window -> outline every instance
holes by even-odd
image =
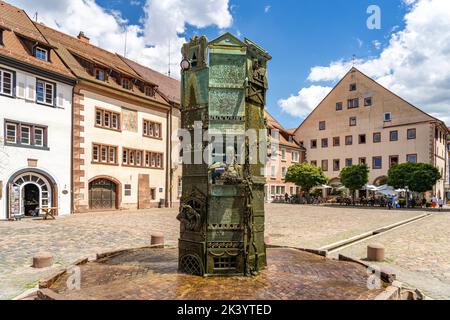
[[[323,171],[326,171],[324,172],[328,171],[328,160],[322,160],[321,166]]]
[[[144,119],[143,122],[143,136],[152,138],[156,138],[161,139],[162,135],[162,130],[161,128],[162,124],[147,120]]]
[[[291,154],[292,162],[299,162],[299,153],[296,151],[292,151],[292,156]]]
[[[364,106],[372,106],[372,97],[368,97],[364,99]]]
[[[350,83],[349,91],[356,91],[357,90],[357,86],[356,83],[352,83],[351,85]]]
[[[281,173],[282,175],[282,179],[285,179],[286,175],[286,167],[282,167]]]
[[[44,61],[48,61],[48,50],[44,49],[40,47],[36,47],[35,50],[35,57],[40,60]]]
[[[394,166],[399,164],[399,156],[390,156],[389,159],[389,166],[390,168]]]
[[[54,106],[55,89],[55,85],[52,83],[41,80],[37,80],[36,89],[36,98],[38,103]]]
[[[106,74],[105,70],[104,70],[100,68],[95,68],[95,78],[98,80],[102,81],[106,81]]]
[[[361,134],[360,136],[359,134],[359,144],[366,144],[366,136],[365,134]]]
[[[282,160],[286,160],[286,149],[282,148],[281,151],[281,156]]]
[[[151,188],[150,193],[151,200],[155,200],[156,198],[156,188]],[[179,191],[180,196],[181,198],[181,191]],[[179,190],[181,190],[180,188]]]
[[[43,147],[44,145],[44,130],[43,128],[35,127],[34,130],[34,145],[39,147]]]
[[[364,157],[360,158],[359,159],[359,163],[360,165],[364,165],[367,164],[366,158]]]
[[[14,77],[12,72],[1,69],[0,70],[0,94],[10,96],[14,95],[13,94],[13,81]]]
[[[131,190],[132,189],[131,184],[125,184],[124,187],[124,195],[126,196],[130,196],[132,195]]]
[[[95,126],[100,128],[109,129],[117,131],[121,131],[120,124],[120,117],[121,117],[120,113],[118,113],[111,111],[99,108],[96,108],[96,113]]]
[[[339,171],[340,169],[340,161],[339,159],[335,159],[334,161],[333,159],[333,170],[335,171]]]
[[[311,149],[316,149],[317,147],[317,140],[311,140]]]
[[[418,162],[418,159],[417,154],[409,154],[408,156],[407,154],[406,160],[407,162],[416,163]]]
[[[144,91],[145,95],[150,97],[154,97],[155,95],[155,91],[153,87],[149,86],[145,86]]]
[[[122,87],[125,89],[130,90],[131,88],[131,81],[128,79],[124,78],[123,80],[122,78]]]
[[[123,148],[122,159],[122,165],[129,166],[141,167],[152,168],[163,168],[163,154],[161,153],[154,152],[142,150],[138,150],[126,148]]]
[[[381,141],[381,133],[379,132],[375,133],[373,135],[373,142],[376,143],[380,143]]]
[[[324,138],[321,140],[321,144],[322,148],[328,148],[328,138]]]
[[[97,163],[113,165],[117,165],[117,157],[118,147],[116,146],[101,144],[97,143],[93,143],[92,148],[92,163]]]
[[[408,129],[407,132],[407,136],[408,140],[412,140],[416,139],[416,129]]]
[[[349,120],[349,125],[352,126],[356,126],[357,124],[357,118],[355,117],[350,117]]]
[[[373,157],[373,163],[372,165],[373,169],[382,169],[382,157]]]
[[[384,122],[388,122],[392,121],[392,116],[390,112],[386,113],[384,113]]]
[[[30,145],[31,143],[31,129],[29,126],[25,126],[21,125],[20,128],[20,134],[21,144],[26,145]]]
[[[271,166],[271,177],[274,178],[276,177],[276,167],[275,166]]]
[[[311,165],[317,166],[317,161],[313,161],[315,160],[311,161]]]
[[[326,130],[326,122],[324,121],[320,121],[319,124],[319,130],[324,131],[322,130]]]
[[[345,160],[346,167],[349,167],[353,165],[353,159],[349,158]]]
[[[352,145],[353,143],[353,136],[346,136],[345,139],[345,144],[348,145]]]
[[[336,105],[336,111],[340,111],[343,110],[343,103],[341,102],[337,102]]]
[[[391,131],[390,134],[390,141],[398,141],[398,131]]]
[[[340,137],[334,137],[333,140],[333,146],[336,147],[340,146]]]
[[[3,40],[3,31],[4,30],[0,29],[0,46],[3,46],[4,45]]]
[[[5,142],[6,144],[30,147],[42,148],[46,148],[47,144],[47,127],[32,124],[18,123],[20,122],[5,121],[5,136],[6,134]]]
[[[348,109],[352,109],[360,107],[359,106],[359,99],[357,98],[353,99],[349,99],[348,102]]]

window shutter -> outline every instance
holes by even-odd
[[[57,106],[61,108],[65,107],[64,106],[64,96],[63,92],[59,92],[58,95],[57,102]]]
[[[16,91],[16,95],[18,98],[22,98],[24,99],[26,95],[25,91],[26,85],[26,77],[24,74],[18,73],[16,75],[16,80],[17,86]]]
[[[33,101],[37,100],[36,99],[36,81],[34,77],[27,76],[26,83],[27,86],[26,91],[26,100]]]

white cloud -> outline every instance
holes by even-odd
[[[210,26],[215,26],[222,29],[230,27],[233,20],[229,8],[229,0],[146,0],[140,25],[131,25],[122,16],[120,12],[108,10],[98,5],[95,0],[42,0],[38,1],[20,0],[10,0],[11,3],[26,10],[31,18],[37,10],[40,22],[72,35],[76,35],[82,30],[90,38],[92,43],[111,51],[123,54],[125,46],[125,29],[127,42],[127,57],[164,73],[168,70],[169,43],[172,63],[172,75],[178,76],[178,62],[181,58],[181,46],[187,40],[184,35],[187,24],[201,29]],[[132,3],[136,4],[136,0],[131,0]]]
[[[304,118],[317,106],[320,102],[332,89],[332,87],[314,86],[314,85],[307,88],[302,88],[297,95],[293,95],[286,99],[282,99],[278,101],[278,103],[283,111],[292,115]]]
[[[376,40],[372,41],[373,46],[378,50],[380,50],[382,46],[382,44],[379,40]]]
[[[404,0],[405,4],[409,6],[409,12],[404,16],[405,24],[404,30],[398,30],[392,34],[388,45],[383,49],[378,57],[363,60],[359,59],[354,63],[357,68],[412,103],[429,113],[445,121],[450,124],[450,1],[438,0]],[[335,82],[344,76],[352,66],[352,62],[339,60],[331,62],[328,66],[316,66],[311,69],[308,80],[312,82]],[[312,87],[299,90],[304,93],[300,100],[310,100],[304,95],[310,93],[315,100],[318,88],[306,91]],[[297,111],[293,105],[289,109],[283,109],[293,115],[302,116],[303,112]],[[281,108],[284,101],[294,101],[296,96],[280,101]],[[327,91],[323,91],[322,99]],[[298,108],[304,108],[299,103]]]

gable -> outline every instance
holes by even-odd
[[[388,126],[396,126],[414,123],[430,121],[435,121],[436,119],[403,99],[378,83],[355,68],[352,68],[339,82],[333,89],[308,116],[297,129],[296,133],[300,132],[304,126],[308,128],[318,126],[319,121],[329,120],[330,124],[327,128],[339,130],[338,125],[347,124],[350,117],[357,117],[358,121],[358,126],[371,124],[372,128],[374,122],[381,128]],[[358,108],[348,108],[348,99],[358,99],[359,104]],[[384,123],[383,119],[384,113],[392,113],[392,120],[388,123]],[[363,105],[365,98],[372,98],[372,106],[367,106]],[[336,111],[336,103],[342,103],[342,110]],[[350,91],[350,84],[356,84],[356,91]]]
[[[209,42],[208,46],[211,47],[234,47],[241,48],[246,47],[246,44],[241,41],[236,37],[230,33],[227,32],[219,37]]]

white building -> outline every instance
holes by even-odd
[[[58,215],[71,214],[71,151],[72,95],[75,79],[55,53],[53,48],[46,40],[24,12],[0,0],[0,179],[0,219],[11,219],[18,215],[30,216],[40,212],[39,208],[49,207],[55,208]]]

